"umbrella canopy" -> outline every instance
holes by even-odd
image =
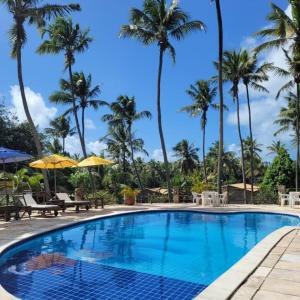
[[[0,163],[2,163],[3,167],[3,176],[5,180],[5,165],[5,164],[10,163],[15,163],[32,159],[34,157],[30,155],[23,152],[2,147],[0,147]],[[6,205],[8,205],[9,201],[9,197],[7,193],[7,182],[5,181],[4,188],[5,186],[6,200]],[[8,220],[8,218],[6,215],[6,220]]]
[[[33,168],[44,169],[54,169],[54,184],[55,194],[56,192],[56,169],[60,169],[77,166],[77,162],[74,160],[68,157],[61,156],[56,154],[54,154],[33,162],[28,165]]]
[[[79,167],[89,167],[93,166],[108,165],[112,164],[115,162],[105,159],[96,156],[92,156],[86,159],[85,159],[76,165]]]
[[[34,157],[30,155],[23,152],[2,147],[0,147],[0,163],[4,164],[9,163],[14,163],[29,160],[33,158]]]
[[[56,154],[55,154],[43,158],[39,160],[33,162],[28,165],[33,168],[44,169],[59,169],[66,168],[70,167],[77,166],[77,162],[74,160],[68,157],[61,156]]]

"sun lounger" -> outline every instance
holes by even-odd
[[[85,206],[85,207],[87,211],[90,207],[90,201],[82,200],[77,200],[75,201],[71,199],[67,193],[56,193],[56,196],[58,200],[63,200],[64,202],[65,207],[71,207],[75,206],[76,208],[76,212],[80,212],[79,211],[80,206]]]
[[[31,211],[38,211],[42,212],[42,215],[45,215],[47,211],[48,212],[54,211],[54,215],[57,216],[58,214],[59,206],[55,205],[51,205],[37,204],[33,197],[31,193],[28,193],[21,196],[19,196],[19,200],[23,206],[32,208],[31,209]]]

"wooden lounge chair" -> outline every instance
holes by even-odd
[[[56,193],[56,195],[57,199],[62,201],[63,199],[65,207],[76,207],[76,212],[79,212],[79,208],[84,205],[87,211],[90,207],[90,201],[82,200],[72,200],[67,193]]]
[[[53,211],[55,216],[59,215],[58,214],[58,210],[60,209],[58,205],[38,204],[36,202],[33,197],[31,193],[27,193],[19,197],[19,200],[23,206],[32,208],[31,209],[31,211],[38,211],[42,212],[42,215],[45,216],[46,212],[50,212]]]

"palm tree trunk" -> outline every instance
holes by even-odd
[[[129,134],[130,150],[131,154],[131,158],[134,169],[138,183],[139,187],[142,192],[144,191],[144,187],[143,187],[139,173],[137,169],[134,157],[134,153],[132,139],[132,135],[131,126],[128,127]],[[142,194],[143,196],[143,193]]]
[[[237,113],[238,131],[240,141],[241,151],[241,157],[242,169],[242,173],[244,189],[244,200],[245,204],[247,204],[247,200],[246,185],[245,167],[244,154],[244,148],[242,136],[241,132],[240,121],[240,115],[239,98],[237,93],[236,98]]]
[[[168,159],[165,144],[162,125],[161,110],[161,79],[163,63],[163,57],[164,51],[162,46],[160,46],[159,61],[158,75],[157,82],[157,114],[158,126],[161,144],[163,155],[166,174],[167,185],[168,191],[168,195],[169,203],[173,201],[172,192],[172,188],[170,178],[170,173]]]
[[[85,108],[82,108],[82,114],[81,118],[82,128],[82,138],[84,146],[85,146]]]
[[[300,106],[299,108],[300,102],[300,86],[298,82],[297,85],[297,110],[296,125],[296,129],[297,149],[296,166],[295,183],[296,191],[298,191],[298,183],[299,163],[299,120]]]
[[[220,4],[220,0],[215,0],[216,8],[218,23],[219,48],[219,59],[218,57],[219,63],[218,77],[219,91],[220,102],[219,115],[219,145],[218,168],[218,178],[217,183],[218,189],[218,193],[222,193],[222,168],[223,164],[224,144],[224,136],[223,113],[224,107],[223,84],[223,25],[221,9]]]
[[[24,109],[27,120],[30,126],[33,138],[37,151],[39,158],[43,157],[42,156],[42,147],[39,138],[39,136],[33,121],[29,110],[25,93],[22,70],[22,56],[21,47],[20,43],[17,47],[17,66],[18,78],[21,96]],[[47,174],[46,170],[42,169],[42,174],[43,174],[45,190],[48,195],[51,196],[49,183]]]
[[[251,144],[250,151],[250,159],[251,185],[251,203],[253,203],[253,199],[254,191],[253,187],[254,181],[254,155],[253,142],[252,123],[251,107],[250,102],[249,89],[247,84],[245,84],[247,96],[248,113],[249,123],[249,131]]]
[[[64,154],[65,152],[65,139],[63,136],[62,140],[63,152]]]
[[[72,95],[72,100],[73,112],[75,120],[77,131],[79,138],[84,158],[87,158],[87,155],[84,141],[83,140],[79,122],[78,116],[76,108],[75,95],[74,89],[73,76],[71,63],[69,63],[68,66],[69,76],[71,85]]]
[[[206,165],[205,150],[205,146],[206,132],[206,127],[204,124],[203,131],[203,138],[202,145],[203,161],[203,168],[205,181],[206,185],[208,182],[207,178]]]

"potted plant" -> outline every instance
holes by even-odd
[[[140,193],[140,190],[131,188],[132,187],[126,186],[121,190],[120,194],[124,196],[124,203],[127,205],[134,205],[136,200],[136,196]]]

